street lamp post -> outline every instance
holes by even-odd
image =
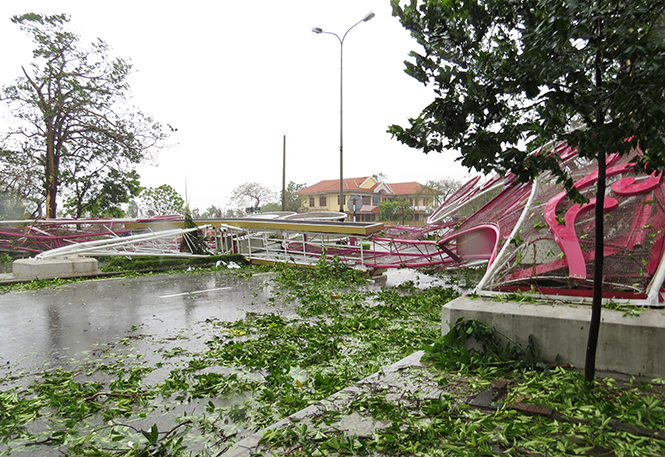
[[[343,176],[343,46],[344,40],[349,31],[362,22],[367,22],[375,16],[374,12],[369,12],[365,17],[349,28],[341,38],[336,34],[332,32],[328,32],[324,31],[320,28],[316,27],[312,29],[313,32],[319,34],[323,33],[333,35],[339,40],[340,44],[340,148],[340,193],[339,198],[340,212],[344,212]]]

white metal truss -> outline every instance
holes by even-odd
[[[226,226],[220,236],[227,240],[232,239],[233,251],[253,261],[292,263],[296,264],[309,265],[315,264],[322,255],[338,257],[342,262],[352,267],[363,267],[365,246],[369,243],[368,237],[358,236],[340,236],[340,234],[302,231],[298,230],[273,230],[245,228]],[[228,250],[231,246],[226,240],[224,244]]]
[[[72,244],[40,253],[35,257],[42,259],[56,257],[73,257],[81,255],[98,256],[114,256],[118,255],[133,256],[178,256],[195,257],[199,256],[186,252],[179,252],[179,246],[177,239],[187,233],[206,228],[210,226],[197,227],[185,229],[181,228],[128,236],[118,236],[111,238]]]

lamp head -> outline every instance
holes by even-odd
[[[317,27],[314,27],[312,30],[312,32],[319,34],[323,32],[321,28]]]
[[[371,12],[370,12],[362,19],[365,23],[374,17],[375,17],[375,13]]]

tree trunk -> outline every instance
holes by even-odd
[[[599,152],[597,157],[598,169],[598,175],[595,210],[595,245],[594,268],[593,293],[592,310],[586,354],[585,369],[585,381],[592,382],[595,377],[595,370],[597,346],[601,321],[603,282],[604,244],[604,202],[606,183],[606,164],[604,152]]]
[[[46,168],[45,172],[46,200],[46,218],[56,218],[56,213],[57,181],[57,163],[55,155],[55,143],[54,132],[51,126],[47,124],[46,153]]]
[[[593,291],[592,309],[585,365],[585,379],[586,383],[592,383],[595,377],[595,369],[599,332],[601,323],[603,280],[604,248],[604,204],[606,184],[606,151],[601,147],[597,154],[598,172],[595,211],[595,245]],[[600,89],[603,84],[602,77],[603,73],[602,66],[603,59],[601,54],[597,52],[594,64],[596,87]],[[602,107],[602,102],[597,99],[595,109],[595,121],[598,127],[602,127],[605,123],[605,113]],[[602,21],[597,18],[595,29],[596,36],[595,41],[599,42],[604,38]]]

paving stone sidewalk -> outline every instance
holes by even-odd
[[[391,426],[391,420],[375,420],[369,411],[358,412],[349,410],[348,406],[357,399],[381,395],[386,401],[396,405],[411,406],[414,401],[421,400],[437,399],[446,394],[454,396],[459,403],[466,402],[478,393],[470,387],[468,378],[459,377],[446,379],[445,383],[440,382],[441,377],[431,368],[421,363],[422,351],[418,351],[347,388],[288,417],[268,427],[264,430],[253,434],[236,443],[221,456],[226,457],[247,457],[255,455],[270,455],[274,453],[278,455],[289,450],[272,448],[267,444],[261,442],[262,437],[270,430],[307,425],[310,430],[317,429],[323,433],[331,431],[361,438],[372,436],[374,431]],[[335,417],[335,423],[321,421],[322,416]]]

